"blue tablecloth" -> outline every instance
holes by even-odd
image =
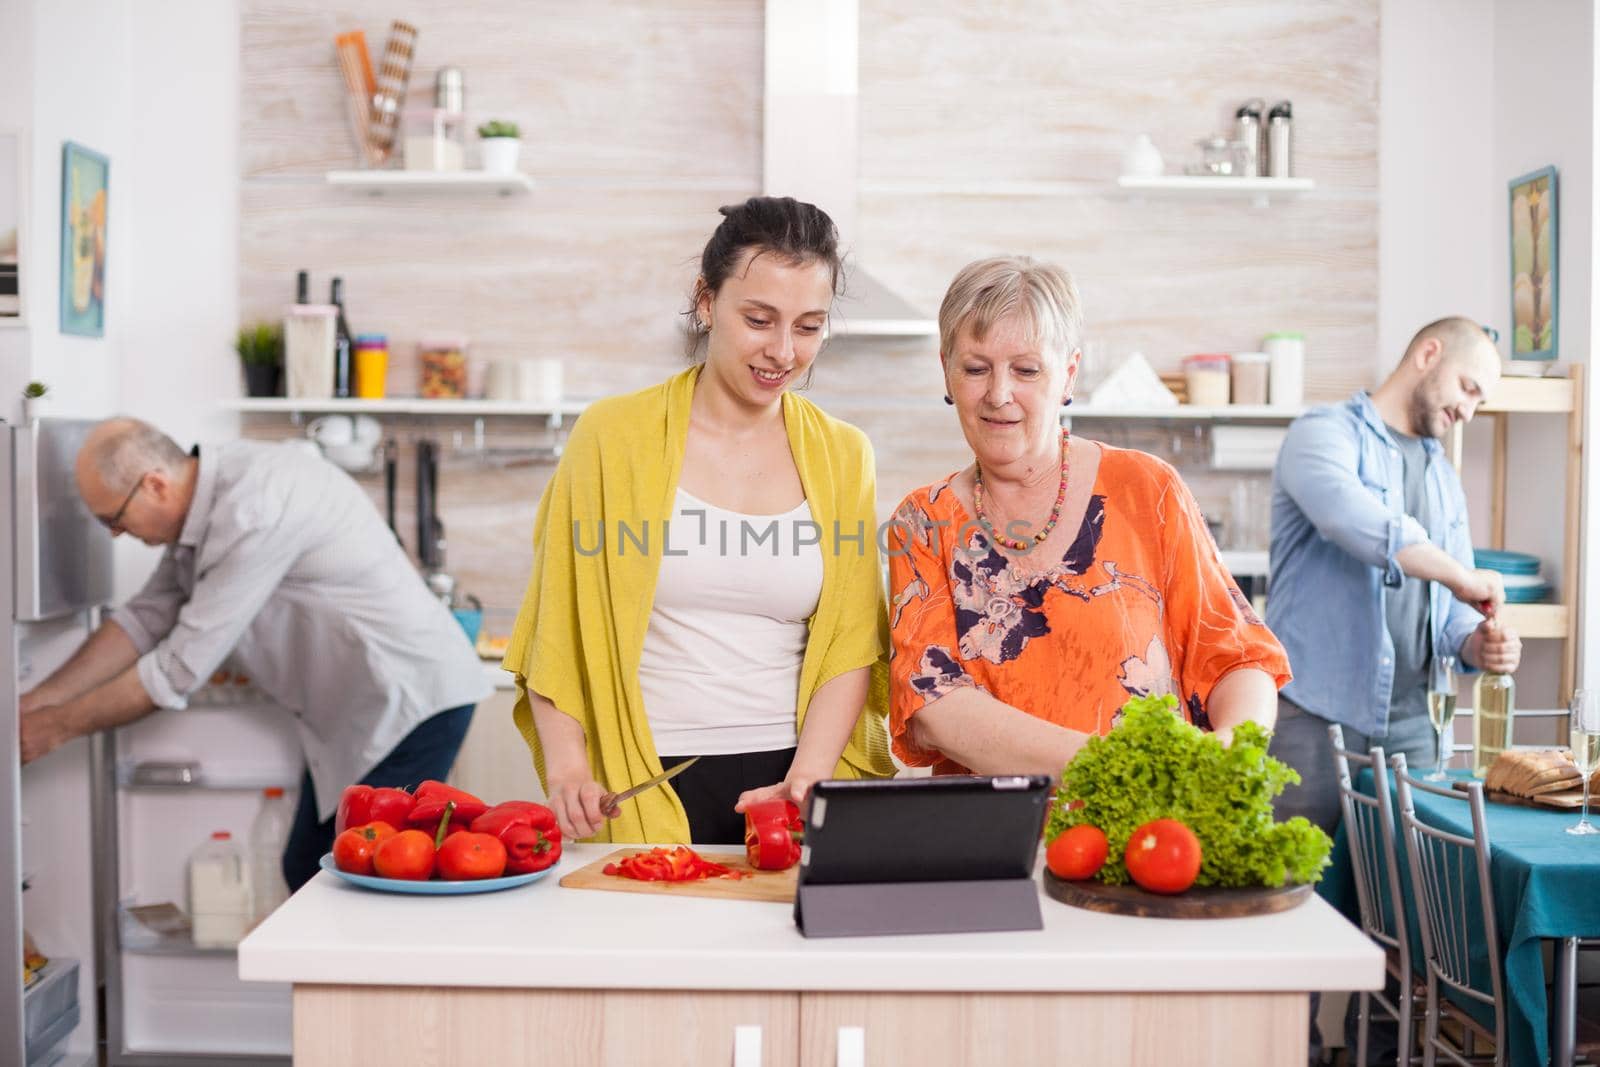
[[[1542,1067],[1549,1062],[1548,1017],[1541,938],[1600,937],[1600,836],[1574,836],[1563,831],[1578,820],[1578,812],[1486,803],[1496,921],[1503,961],[1509,1053],[1512,1067]],[[1332,864],[1319,887],[1319,893],[1354,922],[1359,922],[1356,895],[1343,826],[1336,838]],[[1428,824],[1466,837],[1472,834],[1469,806],[1412,790],[1418,817]],[[1397,801],[1395,810],[1403,893],[1407,896],[1414,966],[1419,974],[1425,974],[1413,906],[1403,835]],[[1371,772],[1363,769],[1356,786],[1370,796],[1372,788]],[[1473,1014],[1492,1026],[1492,1016]],[[1468,775],[1458,770],[1452,777],[1463,778]]]

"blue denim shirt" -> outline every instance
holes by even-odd
[[[1270,571],[1266,623],[1286,648],[1294,678],[1282,689],[1286,699],[1311,712],[1375,738],[1386,734],[1394,675],[1394,646],[1386,624],[1385,595],[1405,580],[1395,556],[1411,544],[1429,540],[1471,569],[1473,560],[1465,497],[1458,476],[1437,440],[1424,439],[1427,461],[1425,484],[1431,521],[1427,528],[1404,512],[1403,461],[1399,450],[1367,392],[1357,392],[1345,403],[1315,408],[1291,424],[1274,469],[1271,522]],[[1429,596],[1433,648],[1440,653],[1456,654],[1483,617],[1435,582]]]

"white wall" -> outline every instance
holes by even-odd
[[[33,66],[31,233],[27,235],[26,269],[31,275],[26,298],[30,340],[30,376],[49,383],[54,398],[51,414],[96,417],[114,411],[122,362],[131,242],[128,221],[131,187],[126,170],[133,105],[128,92],[133,8],[132,0],[35,0],[33,7]],[[63,142],[70,140],[110,157],[107,221],[106,330],[102,339],[62,334],[59,329],[60,192]],[[10,404],[21,383],[4,382]]]
[[[1494,42],[1495,0],[1384,0],[1380,11],[1379,242],[1379,349],[1374,355],[1374,382],[1391,371],[1414,332],[1428,322],[1449,314],[1466,314],[1486,323],[1502,323],[1509,317],[1509,300],[1485,270],[1485,224],[1501,214],[1494,178],[1489,126],[1495,91]]]
[[[1488,271],[1501,308],[1494,322],[1508,319],[1507,181],[1551,163],[1558,169],[1558,355],[1561,362],[1590,364],[1594,241],[1595,61],[1594,7],[1560,0],[1498,0],[1494,22],[1494,104],[1492,134],[1495,207],[1487,222]],[[1561,421],[1519,415],[1513,419],[1508,460],[1515,495],[1507,520],[1507,546],[1540,555],[1553,578],[1559,576],[1562,559],[1566,430]],[[1556,645],[1538,641],[1531,646],[1518,677],[1520,707],[1549,707],[1555,704],[1553,677],[1560,671]],[[1509,344],[1509,331],[1502,325],[1502,348]],[[1592,505],[1597,494],[1592,486],[1585,495]],[[1592,597],[1580,598],[1580,604],[1597,604]]]
[[[140,4],[129,28],[131,56],[125,93],[135,102],[120,173],[128,193],[121,234],[127,256],[126,299],[119,309],[122,373],[114,407],[161,427],[183,445],[236,438],[239,418],[219,411],[217,400],[239,394],[239,363],[232,347],[238,319],[238,187],[239,13],[234,0],[165,0]],[[118,599],[135,593],[160,554],[128,538],[118,541],[116,570]]]

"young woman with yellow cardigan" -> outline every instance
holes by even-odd
[[[817,779],[892,775],[885,737],[882,658],[888,645],[876,533],[874,457],[865,435],[791,392],[821,351],[840,274],[836,229],[819,208],[786,198],[754,198],[730,209],[704,249],[690,313],[696,349],[705,342],[704,362],[644,391],[597,402],[577,422],[536,514],[533,571],[503,666],[517,674],[516,717],[565,836],[605,841],[730,843],[742,840],[742,809],[771,796],[800,802]],[[702,757],[670,782],[603,812],[600,800],[694,756]]]

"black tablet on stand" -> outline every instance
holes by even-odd
[[[817,783],[810,795],[794,913],[797,927],[807,937],[940,933],[1040,929],[1039,890],[1032,876],[1053,784],[1047,775],[953,776],[883,780],[830,780]]]

